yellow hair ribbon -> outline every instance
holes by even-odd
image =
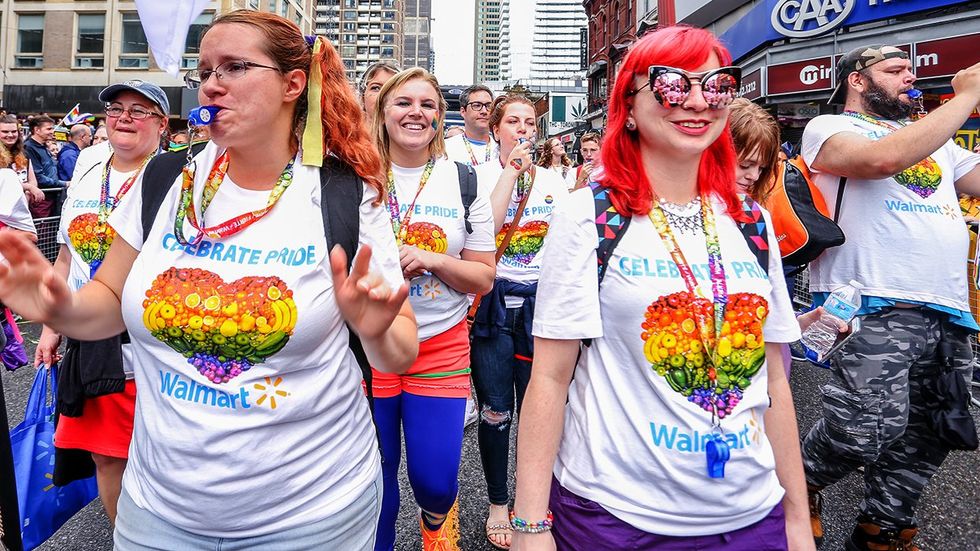
[[[308,109],[302,141],[303,152],[302,165],[322,167],[324,153],[324,140],[321,116],[321,94],[322,72],[318,60],[318,56],[323,46],[323,37],[317,37],[313,45],[311,66],[309,74],[308,87]]]

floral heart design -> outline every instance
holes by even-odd
[[[189,363],[214,384],[225,383],[281,350],[289,340],[297,321],[297,309],[291,291],[279,277],[245,277],[226,284],[219,275],[206,270],[170,268],[155,278],[143,302],[143,322],[152,335],[186,357]]]
[[[82,259],[89,264],[104,257],[115,236],[114,230],[107,224],[100,226],[97,213],[88,213],[77,216],[69,223],[68,232],[72,246]],[[99,237],[99,231],[104,232],[104,240],[100,244]]]
[[[503,254],[504,257],[524,265],[528,265],[543,245],[549,226],[547,222],[540,220],[528,222],[518,227],[512,236],[511,240]],[[498,247],[512,224],[506,223],[501,228],[496,237],[496,243]]]
[[[942,171],[940,166],[930,157],[928,157],[894,176],[896,182],[923,198],[927,198],[933,194],[938,188],[942,179]]]
[[[671,389],[687,397],[688,401],[709,412],[716,409],[720,418],[730,415],[766,359],[762,327],[769,310],[766,300],[754,294],[738,293],[730,295],[717,345],[715,341],[713,306],[711,301],[694,296],[686,291],[660,297],[646,309],[641,336],[644,342],[644,354],[654,371],[666,380]],[[712,325],[707,332],[708,347],[716,348],[715,362],[701,338],[697,321],[699,314]]]
[[[404,240],[405,245],[413,246],[428,251],[438,253],[445,253],[448,249],[448,243],[446,233],[440,226],[429,222],[419,222],[408,225],[406,232],[406,236]]]

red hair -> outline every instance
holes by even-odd
[[[312,62],[318,63],[322,74],[321,89],[321,122],[323,127],[325,150],[351,165],[354,171],[372,188],[378,193],[376,204],[380,204],[384,191],[381,175],[381,160],[365,125],[359,103],[348,81],[339,55],[329,41],[324,40],[320,51],[315,59],[300,28],[293,22],[272,13],[241,9],[230,12],[215,19],[209,29],[219,24],[232,23],[248,25],[257,29],[267,38],[261,47],[275,62],[283,73],[298,69],[309,77]],[[307,113],[307,93],[305,90],[297,101],[293,124],[298,130]]]
[[[652,208],[653,192],[643,165],[637,132],[626,130],[626,123],[630,112],[629,93],[633,90],[635,77],[647,78],[648,67],[652,65],[666,65],[690,71],[698,69],[714,52],[722,67],[731,64],[731,55],[714,35],[703,29],[680,25],[660,29],[645,35],[635,43],[623,61],[610,97],[607,130],[601,153],[604,174],[602,183],[609,188],[612,202],[619,212],[645,216]],[[727,205],[729,215],[740,220],[744,217],[734,186],[736,158],[733,142],[726,123],[725,131],[702,153],[698,174],[698,192],[719,195]]]

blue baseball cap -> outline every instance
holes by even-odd
[[[127,91],[132,91],[142,95],[162,109],[164,115],[169,115],[169,101],[163,90],[155,84],[147,82],[138,79],[134,79],[111,85],[103,89],[99,94],[99,100],[105,102],[111,102],[120,92]]]

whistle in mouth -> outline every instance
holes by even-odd
[[[221,109],[220,107],[212,106],[201,106],[191,110],[188,114],[188,122],[195,126],[205,126],[210,124],[215,116]]]

